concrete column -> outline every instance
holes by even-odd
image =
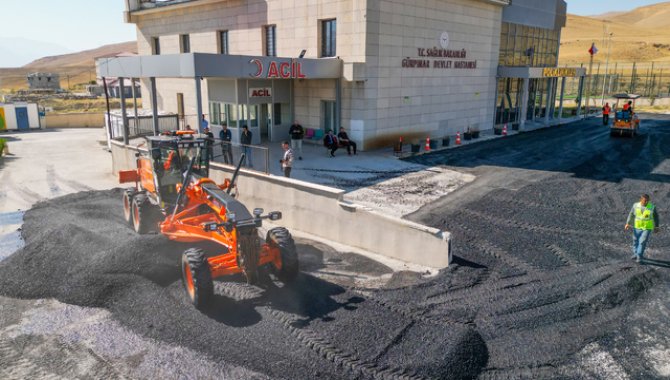
[[[201,128],[201,119],[203,112],[202,104],[201,83],[202,78],[200,77],[195,77],[196,97],[197,120],[197,129],[200,133],[204,133],[204,132]]]
[[[158,109],[157,102],[157,98],[156,77],[150,77],[151,96],[152,108],[152,119],[154,136],[156,136],[160,133],[159,128]],[[177,129],[179,129],[178,127],[177,125]]]
[[[122,118],[123,130],[123,136],[124,144],[129,145],[129,127],[128,120],[126,112],[125,97],[125,91],[124,80],[123,76],[118,78],[119,82],[120,97],[121,107]]]
[[[528,109],[529,95],[529,84],[530,78],[523,78],[522,92],[521,105],[519,123],[519,129],[520,131],[524,129],[527,116]]]
[[[336,89],[335,87],[336,92],[335,113],[335,127],[339,134],[339,130],[341,126],[341,109],[342,95],[341,82],[341,78],[337,78],[335,81]],[[351,133],[351,131],[348,132]]]
[[[131,78],[131,87],[133,99],[134,114],[134,118],[135,128],[139,130],[139,122],[138,111],[137,98],[135,82],[135,78]]]
[[[545,126],[549,126],[550,116],[552,107],[551,106],[551,102],[553,98],[554,80],[553,78],[549,78],[548,80],[547,78],[547,95],[546,93],[547,98],[545,104],[545,115],[544,122]]]
[[[563,110],[564,94],[566,82],[567,77],[562,77],[561,82],[561,88],[559,106],[559,124],[562,120],[563,116]]]

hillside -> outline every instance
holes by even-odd
[[[587,51],[594,40],[601,54],[596,55],[594,62],[602,62],[606,60],[607,45],[603,42],[606,27],[609,33],[613,33],[610,58],[610,62],[655,61],[670,61],[670,1],[643,7],[640,7],[628,12],[617,12],[589,17],[585,17],[569,14],[566,27],[562,30],[562,42],[559,60],[561,64],[573,64],[588,62],[589,56]]]
[[[40,71],[49,72],[56,72],[60,74],[62,87],[67,89],[68,83],[68,76],[71,87],[75,85],[85,83],[91,80],[95,80],[95,58],[103,56],[107,56],[125,52],[137,52],[137,46],[135,41],[107,45],[97,48],[76,53],[46,57],[34,61],[20,68],[0,68],[0,90],[19,89],[27,88],[26,75],[32,72]]]

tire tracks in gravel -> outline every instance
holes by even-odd
[[[337,347],[325,337],[313,331],[296,327],[299,320],[287,313],[268,307],[266,310],[299,342],[313,351],[322,358],[340,367],[347,369],[356,375],[371,379],[412,380],[423,380],[424,378],[412,373],[407,373],[402,369],[377,365],[373,360],[362,360],[352,353]],[[227,282],[217,286],[216,290],[237,301],[262,297],[263,289],[250,285],[238,283]],[[409,325],[404,328],[407,329]]]
[[[502,227],[513,227],[530,232],[541,234],[542,233],[551,233],[560,235],[565,234],[591,238],[595,236],[603,238],[611,238],[619,236],[615,233],[601,232],[575,230],[561,227],[554,227],[534,224],[496,217],[492,215],[469,209],[462,209],[463,212],[472,216],[486,221],[494,225]]]

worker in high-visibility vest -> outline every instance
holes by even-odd
[[[625,230],[631,229],[631,223],[633,223],[633,254],[632,258],[639,262],[643,261],[644,255],[644,251],[647,243],[652,232],[658,232],[659,224],[658,214],[655,207],[650,201],[650,196],[644,193],[641,197],[639,202],[634,204],[630,212],[625,226]]]
[[[609,116],[611,112],[611,108],[608,102],[603,106],[602,110],[603,120],[603,125],[607,126],[609,122]]]

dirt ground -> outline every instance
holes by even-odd
[[[25,213],[21,232],[26,246],[0,262],[0,378],[117,378],[454,379],[658,379],[670,377],[670,335],[666,330],[670,306],[670,236],[665,229],[652,237],[643,266],[630,260],[630,235],[622,230],[629,208],[642,192],[650,193],[664,223],[670,201],[670,118],[643,121],[642,135],[633,139],[611,138],[597,120],[514,136],[415,158],[417,164],[458,171],[477,179],[407,216],[411,219],[453,232],[454,264],[434,276],[398,271],[355,254],[342,254],[307,239],[298,239],[302,271],[296,283],[286,286],[266,276],[260,286],[247,286],[240,277],[216,282],[213,306],[201,313],[186,302],[175,263],[185,247],[157,235],[136,236],[122,221],[119,190],[91,190],[42,201]],[[354,280],[356,276],[385,279],[368,286]]]

